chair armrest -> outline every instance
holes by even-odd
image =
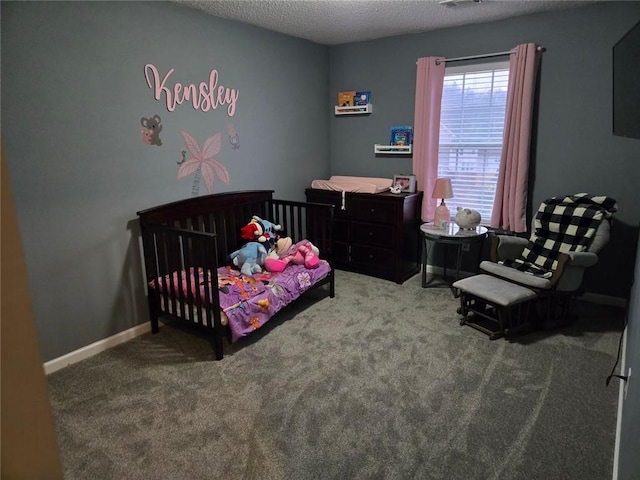
[[[499,235],[492,237],[491,258],[492,262],[497,262],[501,260],[514,260],[520,257],[524,248],[528,243],[528,239],[512,236]]]
[[[575,290],[580,286],[585,268],[594,265],[598,260],[597,255],[589,252],[570,252],[566,253],[560,253],[557,260],[557,266],[550,279],[551,286],[558,284],[555,289],[562,291],[567,290]]]
[[[590,267],[594,265],[598,262],[598,255],[594,253],[590,252],[567,252],[566,254],[569,258],[566,265],[568,267]]]
[[[575,292],[579,290],[582,284],[584,273],[588,267],[595,265],[598,261],[598,255],[591,252],[569,252],[560,254],[560,260],[565,259],[562,263],[562,267],[554,273],[554,278],[558,274],[556,279],[552,278],[557,285],[555,287],[557,291],[571,292]]]

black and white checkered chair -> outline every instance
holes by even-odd
[[[460,280],[452,285],[461,291],[461,312],[464,317],[470,312],[489,319],[492,327],[473,325],[474,320],[464,318],[460,324],[469,324],[497,338],[519,327],[530,326],[529,318],[542,325],[557,325],[565,323],[570,317],[575,298],[582,293],[582,286],[585,270],[598,262],[598,254],[610,239],[611,217],[617,209],[617,202],[609,197],[584,194],[554,197],[543,201],[532,223],[532,232],[529,239],[514,236],[498,235],[492,237],[491,259],[481,262],[479,275]]]

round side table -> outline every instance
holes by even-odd
[[[448,224],[446,228],[440,228],[436,227],[431,223],[422,224],[420,228],[423,244],[422,269],[422,287],[425,288],[445,285],[451,288],[451,284],[459,279],[463,255],[471,250],[471,244],[477,243],[481,244],[487,236],[488,231],[486,227],[480,226],[470,229],[461,229],[453,222]],[[441,283],[433,284],[427,281],[427,267],[429,263],[430,244],[454,245],[456,249],[456,269],[455,278],[450,282],[446,282],[447,273],[446,260],[446,246],[445,251],[444,273],[445,283]],[[479,264],[482,250],[479,247],[478,260],[476,266],[476,270]]]

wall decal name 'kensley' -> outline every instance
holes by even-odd
[[[161,79],[157,68],[152,64],[147,64],[144,69],[145,77],[148,87],[154,90],[154,97],[158,102],[164,93],[165,97],[167,110],[171,112],[175,110],[176,106],[190,101],[194,109],[206,112],[212,109],[214,110],[223,105],[227,105],[228,116],[234,116],[239,90],[218,85],[218,71],[214,69],[210,71],[209,82],[201,82],[196,86],[195,84],[185,85],[176,82],[172,87],[167,85],[169,78],[175,69],[169,70],[165,76]]]

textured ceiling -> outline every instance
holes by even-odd
[[[171,0],[176,3],[200,10],[208,14],[256,26],[327,45],[332,45],[383,38],[403,34],[423,32],[447,27],[486,22],[538,12],[572,8],[592,3],[599,0],[560,1],[552,0],[484,0],[480,2],[472,0],[444,0],[450,3],[444,6],[440,0]]]

